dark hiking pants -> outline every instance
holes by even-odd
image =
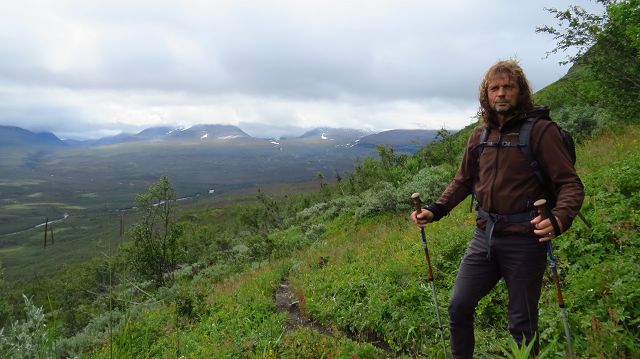
[[[493,236],[491,244],[491,256],[487,258],[487,241],[483,230],[477,230],[462,261],[449,305],[449,315],[453,358],[472,358],[474,349],[474,313],[479,300],[495,287],[500,278],[504,278],[509,294],[508,312],[510,333],[519,344],[524,339],[529,343],[538,329],[538,302],[541,291],[541,285],[546,263],[546,245],[539,242],[537,237],[509,236]]]

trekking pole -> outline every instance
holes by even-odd
[[[555,283],[560,311],[562,321],[564,329],[564,332],[567,344],[567,354],[569,359],[575,359],[571,337],[568,317],[561,288],[559,277],[551,240],[546,241],[547,246],[547,250],[550,261],[550,266],[552,273],[553,280]],[[547,212],[546,201],[545,199],[541,199],[534,202],[534,205],[538,210],[539,215],[544,219],[548,218]]]
[[[424,228],[421,228],[421,235],[425,256],[427,262],[428,268],[428,279],[430,284],[435,311],[441,337],[445,358],[448,358],[447,349],[445,339],[443,324],[440,316],[439,305],[438,301],[434,282],[433,271],[432,267]],[[422,209],[422,203],[419,193],[414,193],[411,197],[414,207],[417,213],[421,213]]]

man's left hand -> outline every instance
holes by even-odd
[[[540,237],[539,241],[544,242],[555,238],[558,234],[554,233],[554,229],[550,219],[545,219],[543,220],[541,216],[536,216],[531,222],[534,226],[534,234]],[[556,215],[556,219],[562,233],[563,230],[563,225]]]

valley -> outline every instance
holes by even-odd
[[[313,131],[300,137],[275,140],[252,138],[236,128],[208,126],[205,134],[200,130],[177,133],[165,130],[144,130],[137,136],[124,136],[87,144],[61,145],[58,141],[48,145],[35,141],[17,141],[15,136],[0,136],[0,146],[3,150],[0,161],[0,262],[4,266],[6,278],[10,281],[35,278],[41,273],[52,273],[64,265],[83,261],[100,253],[110,241],[118,240],[120,217],[124,216],[129,224],[135,219],[135,198],[163,175],[168,176],[175,188],[180,207],[191,208],[217,207],[243,199],[255,199],[257,190],[294,192],[298,190],[319,189],[319,181],[334,182],[337,175],[344,177],[361,161],[376,154],[375,145],[357,146],[357,142],[364,134],[353,130]],[[47,219],[51,222],[56,243],[44,249],[42,225]],[[214,129],[220,130],[210,137]]]

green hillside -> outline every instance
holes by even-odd
[[[380,160],[365,160],[349,178],[301,195],[280,197],[260,192],[254,203],[187,213],[178,222],[183,231],[181,265],[171,275],[174,281],[158,287],[132,271],[126,249],[117,255],[108,249],[118,243],[103,243],[104,256],[84,265],[68,267],[66,274],[55,278],[42,277],[32,286],[21,287],[25,293],[38,293],[34,300],[45,308],[48,327],[40,327],[43,335],[40,347],[47,353],[66,353],[95,358],[168,357],[202,358],[217,357],[348,357],[374,358],[397,357],[443,357],[430,293],[419,231],[409,220],[409,195],[418,189],[426,202],[437,196],[454,172],[441,148],[458,148],[469,128],[411,157],[380,148]],[[640,250],[639,226],[640,222],[640,126],[633,124],[586,141],[578,147],[578,171],[585,184],[587,194],[582,212],[595,224],[590,230],[577,220],[572,229],[554,241],[577,353],[582,357],[637,357],[639,345],[640,267],[637,261]],[[441,313],[446,313],[446,305],[457,268],[474,227],[474,215],[463,202],[450,216],[428,227],[427,234],[431,252]],[[511,343],[506,328],[506,289],[501,285],[480,303],[477,316],[477,354],[488,357],[502,357]],[[546,279],[541,303],[541,341],[546,357],[562,357],[564,341],[553,283]],[[443,165],[430,166],[428,156],[442,156]]]
[[[74,340],[78,344],[96,337],[90,357],[160,357],[314,357],[443,357],[430,294],[426,282],[426,270],[419,232],[408,219],[409,207],[397,204],[406,211],[381,214],[357,212],[371,203],[366,200],[356,208],[335,200],[301,211],[299,224],[270,234],[271,260],[241,264],[232,268],[222,260],[213,265],[197,264],[180,269],[174,286],[159,291],[136,306],[122,308],[114,312],[113,347],[109,344],[105,313]],[[640,253],[640,184],[637,180],[640,169],[640,127],[630,125],[620,134],[608,134],[586,142],[579,149],[577,167],[588,191],[583,212],[595,225],[590,230],[577,220],[573,229],[554,241],[577,353],[582,357],[635,357],[639,356],[640,266],[636,261]],[[446,313],[446,305],[458,264],[473,230],[475,217],[463,203],[447,218],[429,227],[427,232],[442,313]],[[509,345],[506,323],[506,289],[500,286],[480,303],[477,318],[477,353],[482,356],[500,356]],[[541,342],[548,357],[562,357],[564,341],[553,283],[546,279],[541,302]],[[284,283],[289,283],[293,297],[289,302],[316,325],[288,329],[289,313],[278,310],[276,294]],[[189,219],[203,225],[222,213],[213,210]],[[322,235],[314,236],[303,229],[320,226]]]

